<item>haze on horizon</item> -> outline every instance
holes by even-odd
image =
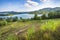
[[[44,8],[48,8],[46,7],[51,8],[49,7],[53,8],[56,7],[60,7],[60,0],[0,0],[0,12],[5,11],[10,11],[23,12],[27,12],[25,11],[29,12],[27,11],[33,11],[38,10]]]

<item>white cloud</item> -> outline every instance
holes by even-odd
[[[39,4],[39,3],[32,1],[27,1],[28,4],[34,6],[38,6]]]
[[[39,0],[42,2],[50,2],[52,0]]]
[[[41,2],[45,2],[49,0],[40,0]]]
[[[40,6],[38,2],[35,2],[31,0],[27,0],[27,1],[24,5],[28,10],[29,8],[29,11],[33,10],[31,11],[38,10],[39,10]]]
[[[32,6],[27,3],[25,3],[24,6],[28,8],[32,8],[30,7]]]

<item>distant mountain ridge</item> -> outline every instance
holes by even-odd
[[[56,11],[60,11],[60,7],[57,7],[53,8],[44,8],[37,11],[27,12],[18,12],[12,11],[0,12],[1,13],[5,13],[16,14],[23,14],[28,13],[32,13],[36,12],[41,13],[45,11],[49,12]]]
[[[54,8],[45,8],[38,10],[41,11],[56,11],[60,10],[60,7],[56,7]]]

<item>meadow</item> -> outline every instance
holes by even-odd
[[[52,19],[38,20],[34,20],[24,21],[26,22],[22,21],[24,22],[19,21],[13,22],[8,22],[8,25],[5,25],[1,27],[0,25],[0,40],[60,40],[60,19],[59,18],[57,19]],[[17,32],[17,36],[16,34]]]

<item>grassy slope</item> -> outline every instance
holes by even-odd
[[[59,38],[60,34],[59,36],[60,32],[59,30],[58,32],[58,28],[60,28],[60,19],[51,19],[47,20],[42,20],[41,22],[37,21],[37,23],[35,20],[35,24],[34,22],[35,26],[33,26],[26,31],[28,32],[21,34],[24,35],[22,39],[20,37],[21,40],[25,39],[26,40],[60,40]],[[36,27],[37,24],[41,24],[37,26]],[[36,30],[37,29],[39,30]],[[56,35],[56,33],[57,33],[57,34]],[[55,36],[54,37],[54,35],[55,35]],[[57,38],[56,39],[56,37],[57,37]]]
[[[60,19],[51,19],[47,20],[45,23],[40,24],[42,25],[36,28],[39,28],[39,31],[34,31],[34,28],[33,27],[31,28],[27,31],[30,36],[27,37],[28,40],[56,40],[60,40],[59,38],[60,34],[59,36],[60,31],[58,31],[60,28]],[[53,35],[55,34],[57,37],[56,39]],[[45,20],[44,19],[44,21],[45,21]],[[58,30],[58,28],[59,28],[59,29]],[[30,29],[31,29],[31,30],[30,31]],[[57,33],[57,34],[56,35],[56,33]],[[30,39],[28,39],[28,38],[29,38]]]
[[[60,19],[50,19],[48,20],[40,20],[42,21],[38,20],[34,20],[26,22],[19,22],[11,23],[11,24],[4,27],[0,28],[0,34],[1,34],[9,30],[11,30],[11,28],[15,30],[19,29],[21,27],[25,27],[23,26],[28,25],[32,23],[33,26],[30,28],[25,32],[18,36],[14,35],[14,32],[13,34],[9,34],[7,40],[18,40],[19,39],[24,40],[22,39],[29,40],[56,40],[54,38],[56,37],[52,36],[52,34],[56,34],[57,33],[54,32],[58,30],[56,29],[60,27]],[[57,36],[59,35],[55,35]],[[59,33],[59,32],[58,31],[58,33]],[[58,38],[57,37],[57,39],[58,39]]]

